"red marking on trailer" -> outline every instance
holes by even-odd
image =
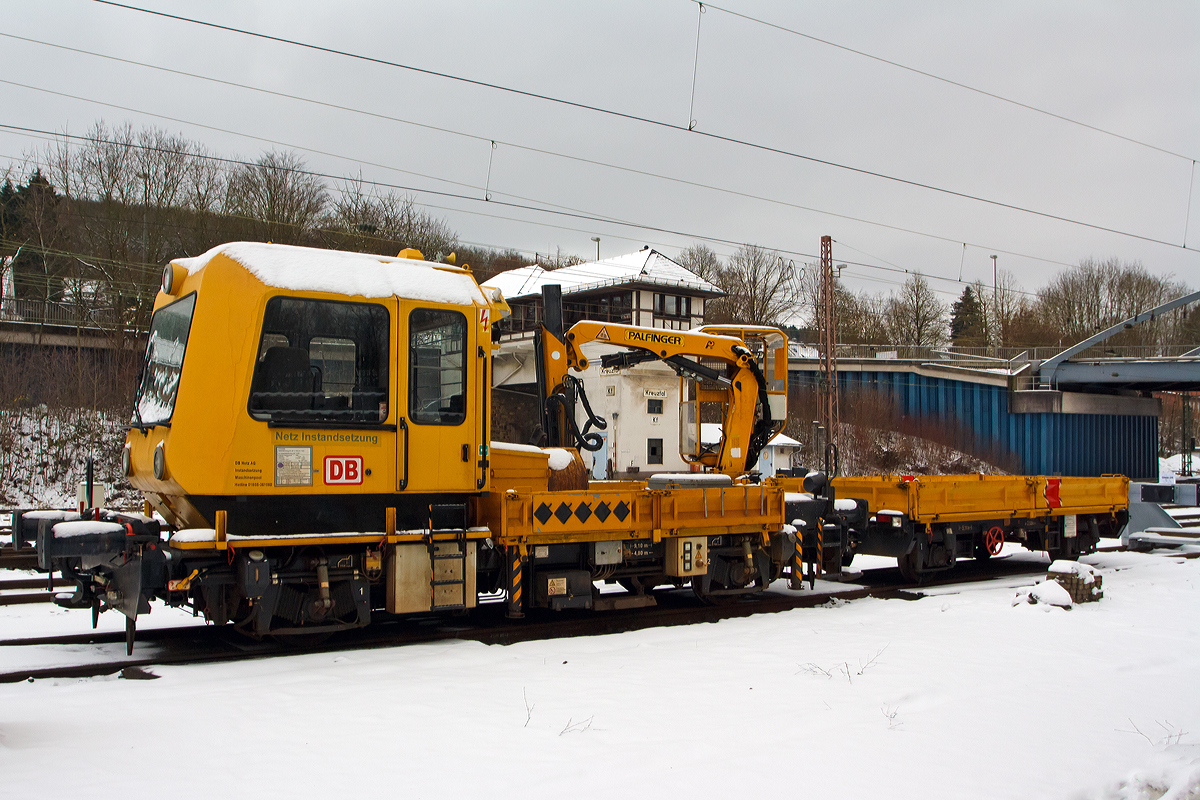
[[[1060,497],[1060,489],[1061,479],[1057,478],[1048,478],[1045,490],[1045,496],[1048,508],[1060,508],[1062,504]]]
[[[324,460],[324,484],[329,485],[360,485],[363,481],[363,460],[361,456],[326,456]]]

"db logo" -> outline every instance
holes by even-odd
[[[363,462],[361,456],[342,456],[340,457],[325,457],[324,462],[324,484],[362,484]]]

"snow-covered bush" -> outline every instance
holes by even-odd
[[[67,408],[51,408],[43,406],[0,409],[0,507],[58,507],[74,505],[77,484],[85,479],[86,461],[89,456],[94,459],[94,480],[109,484],[108,505],[113,507],[137,505],[140,497],[121,475],[121,453],[124,441],[125,413]]]

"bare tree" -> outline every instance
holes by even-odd
[[[717,254],[705,244],[700,241],[680,252],[677,262],[681,265],[704,280],[718,286],[724,266]]]
[[[839,341],[845,344],[882,345],[891,343],[887,314],[888,298],[883,295],[861,292],[855,296],[849,293],[843,309],[842,300],[838,298],[838,313]]]
[[[187,220],[178,230],[180,254],[198,254],[223,241],[226,237],[221,213],[226,191],[227,175],[225,165],[218,159],[213,157],[204,146],[196,143],[186,166],[187,175],[183,200]]]
[[[892,342],[902,345],[938,347],[947,341],[947,305],[939,299],[921,274],[914,272],[896,294],[889,298],[886,313]]]
[[[679,254],[678,263],[704,280],[727,292],[725,288],[729,281],[726,267],[717,254],[703,243],[697,242]],[[734,299],[727,293],[722,296],[709,298],[704,302],[704,320],[709,323],[727,322],[735,319]]]
[[[329,201],[329,195],[323,180],[306,171],[305,161],[297,153],[270,151],[249,164],[238,168],[230,178],[227,191],[226,212],[243,217],[251,238],[285,244],[300,244],[314,229]]]
[[[874,295],[864,292],[855,294],[846,287],[839,275],[835,273],[833,282],[837,341],[841,344],[884,344],[889,343],[885,317],[886,299],[880,295]],[[822,308],[820,269],[819,263],[805,264],[797,278],[798,292],[804,319],[815,330],[819,330]]]
[[[381,194],[376,187],[366,185],[360,176],[345,181],[339,186],[328,216],[324,222],[326,228],[338,236],[343,249],[376,252],[383,248],[392,255],[404,248],[415,248],[428,258],[437,260],[455,250],[458,242],[457,235],[444,220],[436,218],[417,206],[412,197],[389,192]]]
[[[1114,257],[1103,261],[1084,259],[1076,268],[1058,273],[1038,295],[1038,310],[1052,330],[1059,331],[1063,342],[1076,342],[1189,291],[1185,285],[1150,274],[1139,262],[1123,263]],[[1159,346],[1171,342],[1183,323],[1184,314],[1178,311],[1162,318],[1140,325],[1116,335],[1109,341],[1115,345]]]
[[[732,256],[724,269],[719,272],[720,282],[716,284],[726,292],[726,302],[720,310],[725,319],[710,314],[706,306],[706,322],[738,322],[746,324],[779,325],[801,310],[801,306],[794,265],[786,261],[776,252],[752,245],[744,245]]]
[[[212,212],[217,196],[224,194],[222,169],[199,144],[157,128],[134,130],[131,124],[110,128],[102,121],[91,126],[81,145],[60,137],[41,156],[55,182],[63,188],[74,250],[89,256],[73,263],[74,297],[81,301],[84,283],[101,282],[103,291],[89,291],[87,302],[105,313],[112,322],[111,332],[117,340],[145,326],[156,291],[162,263],[176,256],[202,251],[213,244],[220,234],[197,226],[197,210]]]
[[[978,300],[980,321],[986,345],[990,347],[1010,344],[1011,328],[1026,303],[1011,273],[1006,271],[1000,271],[996,286],[985,286],[982,281],[976,280],[970,287]]]
[[[551,254],[545,254],[535,253],[535,262],[543,268],[547,270],[554,270],[569,266],[585,263],[586,259],[577,255],[565,252],[561,246],[556,246],[555,253]]]

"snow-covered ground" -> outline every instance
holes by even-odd
[[[0,686],[0,795],[37,798],[166,796],[291,797],[382,795],[409,798],[614,796],[925,798],[1196,798],[1200,790],[1200,560],[1169,555],[1104,552],[1085,558],[1104,578],[1104,600],[1068,609],[1014,602],[1018,584],[946,586],[920,600],[859,600],[708,624],[497,646],[463,641],[204,666],[155,668],[159,680],[50,680]],[[0,607],[0,638],[88,629],[88,614],[42,607]],[[0,644],[0,670],[30,657]],[[160,608],[146,622],[178,621]],[[1013,558],[1039,558],[1009,546]]]
[[[1159,459],[1160,467],[1160,480],[1173,476],[1181,476],[1186,461],[1190,466],[1190,471],[1193,476],[1200,475],[1200,452],[1188,455],[1178,454]]]

